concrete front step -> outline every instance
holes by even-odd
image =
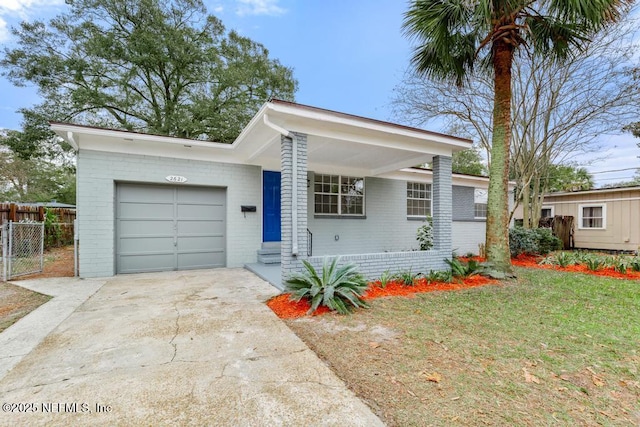
[[[258,257],[258,262],[264,264],[279,264],[281,261],[281,257],[280,253],[276,254],[271,254],[265,255],[259,254]]]
[[[278,255],[278,257],[281,253],[281,252],[280,248],[265,248],[257,250],[257,254],[260,255]]]

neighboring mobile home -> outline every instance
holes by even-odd
[[[640,249],[640,186],[634,187],[608,188],[584,191],[551,193],[545,195],[542,210],[542,217],[563,216],[574,216],[574,240],[576,248],[589,249],[598,249],[620,251],[636,251]]]
[[[231,145],[52,122],[51,128],[77,150],[77,202],[80,245],[79,266],[82,277],[108,276],[121,273],[220,267],[240,267],[248,263],[280,261],[283,275],[301,268],[301,259],[319,265],[325,255],[342,255],[344,260],[355,262],[371,278],[386,270],[412,269],[417,272],[443,268],[453,249],[461,253],[478,251],[478,244],[484,242],[488,178],[451,174],[451,153],[470,148],[470,140],[274,99],[263,106]],[[433,217],[434,249],[417,252],[416,230],[428,215]],[[416,169],[412,166],[432,162],[433,170]]]

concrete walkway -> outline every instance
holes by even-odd
[[[22,359],[0,382],[3,410],[0,414],[0,425],[202,425],[225,426],[382,426],[381,422],[263,303],[278,290],[245,269],[219,269],[215,270],[118,276],[101,281],[68,281],[73,287],[86,283],[98,290],[55,328],[36,348]],[[31,328],[39,328],[35,320]]]

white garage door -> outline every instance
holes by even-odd
[[[226,265],[225,206],[226,192],[224,188],[213,188],[119,183],[117,187],[116,228],[116,269],[118,273],[128,273],[222,267]]]

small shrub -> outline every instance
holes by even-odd
[[[621,256],[617,257],[614,265],[614,269],[618,272],[622,274],[626,274],[628,269],[630,266],[630,262],[628,258],[624,256]]]
[[[601,269],[603,267],[604,263],[602,259],[599,256],[595,255],[587,258],[584,263],[585,263],[588,269],[592,271],[597,271]]]
[[[450,260],[446,259],[445,258],[445,262],[450,266],[452,275],[454,277],[468,277],[481,271],[481,266],[477,261],[471,260],[466,263],[460,261],[459,259],[454,258]]]
[[[427,283],[440,282],[450,283],[453,279],[453,275],[451,270],[433,271],[432,269],[426,277]]]
[[[631,267],[633,271],[640,272],[640,257],[636,256],[636,257],[631,258],[630,263],[630,267]]]
[[[533,230],[538,246],[538,254],[545,255],[549,253],[563,248],[563,244],[561,240],[557,237],[553,235],[551,229],[547,228],[538,228]]]
[[[532,231],[521,227],[516,227],[509,230],[509,244],[511,256],[515,257],[521,254],[533,254],[537,253],[537,246]]]
[[[575,263],[573,257],[570,253],[566,252],[560,252],[555,255],[555,264],[561,267],[566,267]]]
[[[394,278],[395,277],[391,274],[390,274],[389,270],[385,270],[382,274],[379,280],[379,285],[381,288],[385,288]]]
[[[303,298],[307,299],[311,304],[308,314],[312,313],[321,305],[341,314],[348,314],[352,308],[368,307],[367,303],[361,298],[367,288],[367,280],[357,272],[355,264],[351,263],[338,267],[339,257],[335,257],[330,263],[328,258],[324,259],[321,276],[319,275],[311,264],[305,260],[302,261],[306,271],[302,273],[293,273],[285,280],[285,289],[292,293],[292,300],[299,301]]]
[[[406,286],[412,286],[415,284],[415,280],[419,278],[422,274],[423,273],[415,273],[415,274],[410,270],[406,271],[400,272],[396,275],[397,280],[399,280],[401,284],[405,285]]]
[[[546,265],[551,265],[563,267],[563,268],[577,263],[575,257],[572,253],[568,252],[558,252],[548,256],[543,259],[539,264]]]
[[[420,250],[430,250],[433,246],[433,235],[432,218],[428,216],[424,223],[418,228],[416,238],[420,245]]]
[[[545,255],[551,252],[562,248],[562,242],[552,234],[551,230],[546,228],[530,229],[526,229],[519,227],[509,229],[509,243],[511,256],[515,257],[521,254],[539,255]]]

